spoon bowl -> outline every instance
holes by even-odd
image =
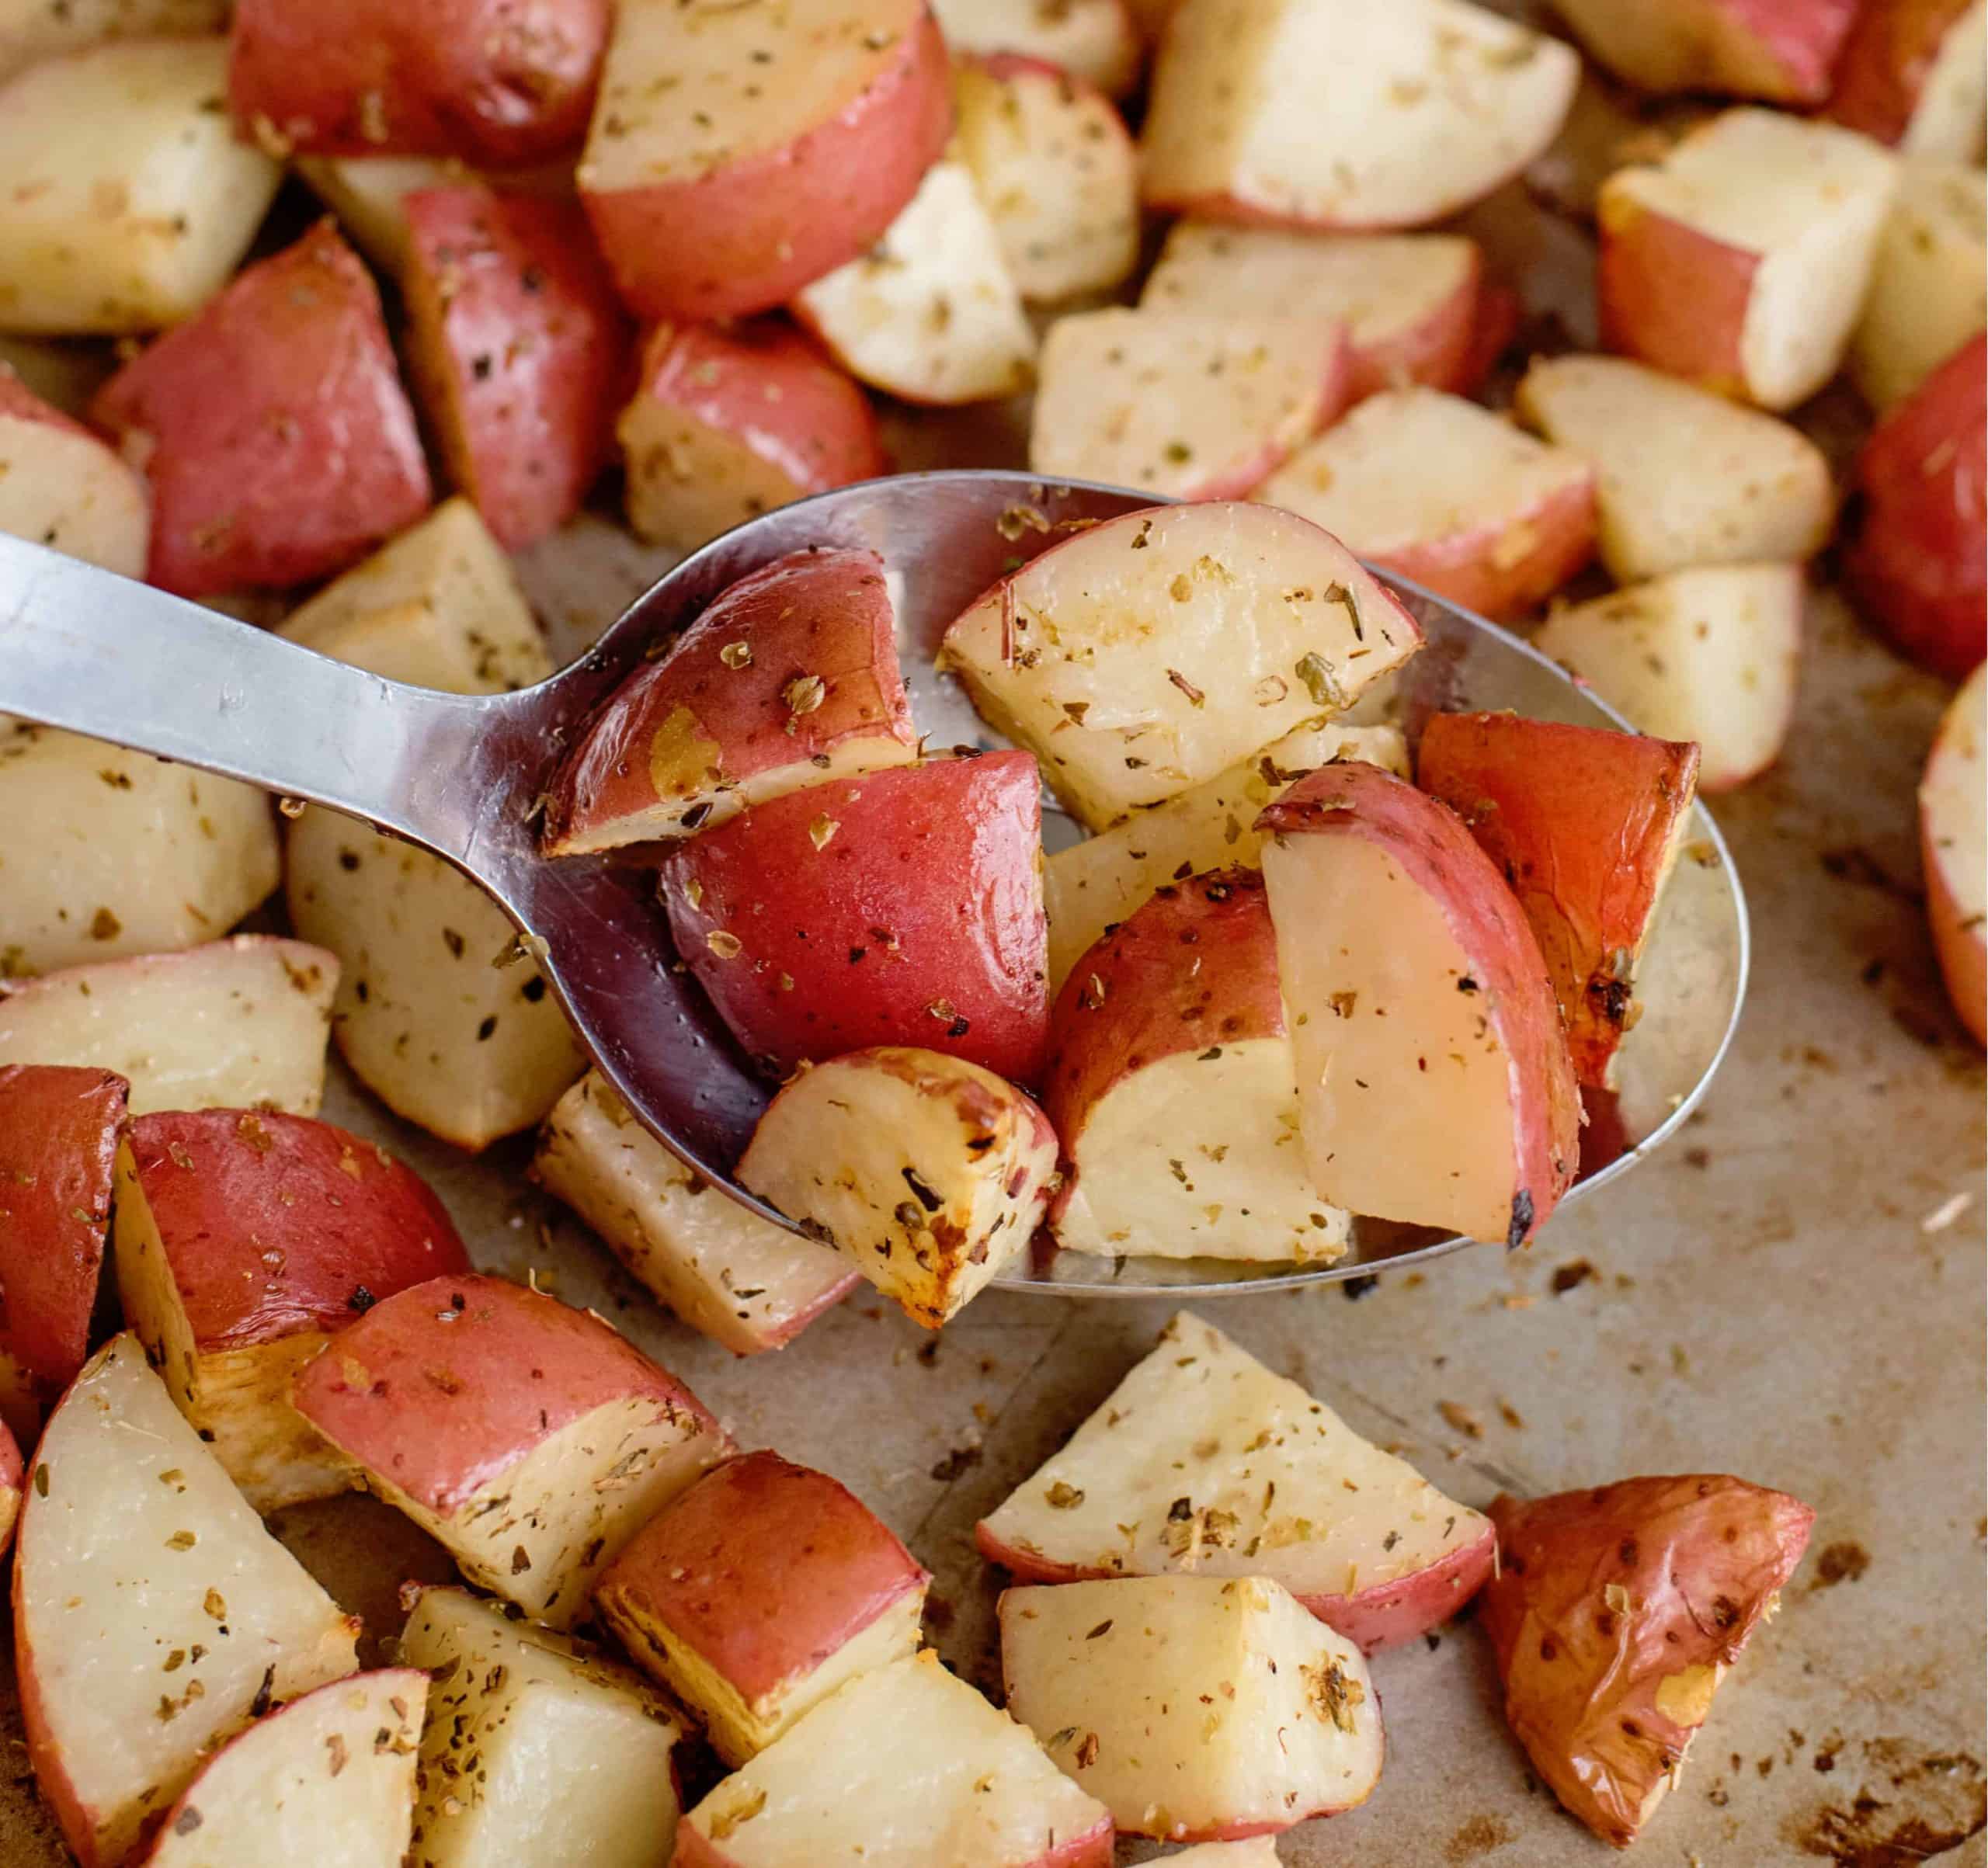
[[[649,871],[627,853],[547,861],[537,851],[537,826],[552,772],[592,713],[647,653],[743,575],[808,545],[867,547],[891,575],[902,655],[919,725],[938,743],[999,744],[932,662],[944,628],[998,577],[1079,527],[1156,503],[1122,490],[999,471],[950,471],[867,482],[782,507],[706,545],[652,586],[568,669],[530,689],[494,696],[448,696],[384,680],[177,599],[24,542],[0,536],[0,712],[92,735],[344,812],[438,854],[487,889],[516,925],[597,1068],[637,1117],[685,1163],[754,1211],[787,1224],[731,1177],[771,1089],[749,1066],[673,953]],[[1729,852],[1701,805],[1650,936],[1639,985],[1644,1015],[1622,1050],[1621,1090],[1591,1103],[1576,1197],[1618,1177],[1672,1134],[1703,1094],[1723,1057],[1743,998],[1748,960],[1746,910]],[[1412,737],[1433,711],[1501,708],[1544,719],[1619,728],[1621,719],[1518,637],[1378,569],[1422,626],[1425,648],[1361,705],[1358,716],[1396,718]],[[1212,1295],[1345,1279],[1440,1255],[1468,1242],[1431,1231],[1357,1220],[1347,1256],[1323,1268],[1050,1254],[1005,1286],[1076,1295],[1135,1294],[1165,1286]],[[1051,809],[1044,832],[1053,843],[1080,834]]]

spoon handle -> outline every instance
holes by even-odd
[[[474,822],[458,781],[488,710],[481,701],[410,687],[333,661],[266,631],[33,543],[0,534],[0,714],[72,731],[360,817],[447,857],[461,858],[471,842]]]

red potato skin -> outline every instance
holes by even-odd
[[[1260,813],[1255,828],[1267,836],[1348,835],[1364,838],[1384,851],[1416,885],[1437,900],[1474,972],[1509,1058],[1515,1120],[1513,1214],[1508,1245],[1527,1244],[1565,1194],[1578,1167],[1581,1102],[1545,960],[1517,898],[1455,813],[1395,776],[1363,761],[1348,761],[1320,768],[1299,781]]]
[[[609,29],[610,0],[339,0],[338,5],[296,5],[294,0],[236,0],[231,52],[230,96],[237,120],[251,134],[266,123],[283,144],[304,153],[350,156],[396,155],[458,157],[470,164],[502,168],[541,161],[577,144],[585,132]]]
[[[1679,1762],[1692,1731],[1656,1710],[1657,1684],[1685,1665],[1732,1663],[1799,1562],[1815,1514],[1799,1500],[1729,1477],[1691,1475],[1625,1480],[1603,1488],[1524,1502],[1502,1495],[1489,1509],[1500,1539],[1500,1569],[1480,1595],[1480,1619],[1493,1644],[1506,1692],[1507,1717],[1536,1769],[1570,1812],[1617,1847],[1635,1840],[1642,1798]],[[1611,1587],[1627,1590],[1632,1609],[1607,1599]]]
[[[638,394],[682,409],[713,429],[732,434],[791,481],[794,498],[881,476],[888,470],[874,411],[860,388],[805,335],[780,320],[768,318],[725,328],[664,325],[651,332],[644,350]]]
[[[1502,282],[1485,280],[1477,293],[1466,340],[1452,380],[1444,386],[1461,395],[1472,396],[1482,387],[1517,335],[1524,312],[1521,295]]]
[[[147,1115],[132,1122],[128,1141],[139,1184],[158,1228],[197,1349],[207,1352],[252,1346],[301,1331],[339,1332],[353,1324],[374,1301],[434,1277],[470,1272],[470,1259],[445,1208],[417,1174],[369,1143],[327,1123],[271,1112],[213,1109]]]
[[[182,596],[196,597],[252,586],[287,587],[335,575],[427,511],[432,489],[412,411],[401,386],[374,284],[362,264],[328,221],[281,253],[245,269],[194,319],[161,337],[103,387],[92,417],[143,460],[154,502],[148,581]]]
[[[596,1583],[596,1600],[631,1634],[622,1605],[638,1606],[644,1618],[664,1623],[752,1704],[813,1672],[896,1601],[924,1588],[930,1579],[895,1535],[853,1495],[829,1476],[763,1451],[746,1455],[711,1470],[648,1523]]]
[[[1415,383],[1470,394],[1479,379],[1472,376],[1484,296],[1493,289],[1484,280],[1482,252],[1473,248],[1469,270],[1458,289],[1410,328],[1387,339],[1364,344],[1350,336],[1345,406],[1349,406],[1382,391]]]
[[[645,664],[613,693],[557,776],[547,814],[544,845],[554,853],[575,837],[721,780],[736,781],[826,755],[846,741],[887,734],[909,748],[917,741],[896,652],[894,614],[881,557],[866,550],[819,550],[791,554],[728,588],[659,659]],[[793,682],[811,675],[825,683],[820,704],[798,714],[788,700]],[[751,661],[735,668],[725,658],[742,641],[750,648]],[[702,752],[711,747],[718,777]]]
[[[878,1045],[911,1045],[963,1058],[1023,1084],[1037,1081],[1047,1033],[1047,929],[1040,884],[1040,781],[1032,755],[1010,751],[904,767],[778,797],[670,852],[659,880],[678,950],[746,1051],[784,1078],[798,1064]],[[824,818],[837,827],[818,849],[810,828]]]
[[[581,195],[624,299],[645,318],[699,322],[745,316],[780,306],[814,280],[862,254],[888,229],[942,152],[951,130],[950,63],[943,39],[928,11],[903,38],[892,65],[835,118],[815,126],[791,143],[687,180],[659,182],[647,188],[603,191],[589,188],[582,167]]]
[[[1594,555],[1597,526],[1595,484],[1592,475],[1557,489],[1542,503],[1507,529],[1459,532],[1374,555],[1376,561],[1476,613],[1496,620],[1508,620],[1532,610],[1585,566]],[[1506,544],[1517,534],[1524,548],[1514,555]]]
[[[1963,680],[1988,653],[1988,336],[1976,335],[1879,423],[1865,443],[1856,470],[1863,508],[1844,561],[1847,582],[1861,610],[1910,660],[1952,680]]]
[[[1607,1088],[1611,1061],[1631,1020],[1633,972],[1670,857],[1694,797],[1700,754],[1697,745],[1500,714],[1433,716],[1426,725],[1417,755],[1418,784],[1455,811],[1510,884],[1538,941],[1566,1023],[1576,1079],[1587,1087]]]
[[[1968,10],[1972,0],[1864,0],[1836,63],[1834,89],[1824,109],[1826,116],[1888,145],[1896,145],[1907,130],[1945,35]]]
[[[402,282],[412,322],[418,380],[430,387],[429,411],[455,477],[505,548],[519,550],[545,536],[573,516],[613,451],[613,420],[630,380],[634,336],[578,204],[568,200],[505,193],[476,185],[416,191],[405,200],[410,252]]]
[[[121,1077],[96,1069],[40,1065],[0,1066],[0,1281],[6,1300],[0,1313],[0,1349],[17,1363],[46,1402],[72,1380],[87,1357],[89,1325],[101,1273],[118,1140],[124,1126],[128,1086]],[[40,1409],[25,1397],[6,1415],[16,1433],[31,1439],[38,1428]]]
[[[721,1434],[714,1419],[683,1383],[647,1358],[599,1317],[496,1277],[473,1274],[442,1277],[402,1290],[373,1307],[296,1378],[294,1401],[301,1413],[336,1445],[437,1515],[450,1515],[542,1439],[597,1408],[635,1395],[652,1401],[664,1418],[688,1417],[714,1436]]]
[[[1740,346],[1758,257],[1636,204],[1604,197],[1600,207],[1597,292],[1602,346],[1721,394],[1741,398],[1746,389]]]
[[[1059,1842],[1024,1863],[1003,1863],[1000,1868],[1111,1868],[1115,1859],[1115,1828],[1108,1818],[1086,1835]],[[670,1868],[738,1868],[739,1858],[684,1821],[679,1827]]]
[[[15,1432],[3,1422],[0,1422],[0,1557],[4,1557],[12,1546],[18,1525],[24,1474],[24,1463]]]

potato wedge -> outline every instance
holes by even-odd
[[[1413,388],[1372,395],[1258,488],[1259,498],[1306,518],[1343,540],[1347,548],[1483,615],[1506,619],[1532,609],[1583,568],[1594,552],[1596,525],[1595,472],[1577,453],[1541,444],[1479,405],[1431,389]]]
[[[1342,326],[1300,318],[1244,317],[1116,308],[1060,318],[1043,345],[1030,444],[1030,467],[1039,473],[1118,485],[1166,498],[1218,499],[1246,496],[1338,413],[1345,399],[1346,342]]]
[[[149,529],[149,513],[143,481],[101,439],[33,393],[8,369],[0,366],[0,530],[134,578],[143,576]]]
[[[262,151],[235,140],[225,110],[214,107],[226,90],[227,45],[220,37],[134,39],[96,44],[25,66],[0,89],[0,330],[56,335],[140,335],[192,317],[224,284],[245,252],[281,181],[281,169]],[[84,8],[36,6],[36,23],[75,19]]]
[[[1211,502],[1128,515],[1076,533],[999,582],[948,628],[941,653],[992,726],[1037,753],[1047,781],[1080,823],[1097,830],[1213,777],[1295,729],[1340,712],[1420,647],[1420,632],[1406,612],[1337,541],[1305,520],[1266,506]]]
[[[112,1071],[129,1081],[130,1113],[214,1107],[270,1108],[297,1115],[315,1115],[322,1096],[326,1036],[339,969],[335,955],[301,941],[245,934],[172,954],[144,956],[63,970],[33,980],[0,983],[0,1064],[50,1062]]]
[[[1616,0],[1557,0],[1558,9],[1589,54],[1621,79],[1647,93],[1710,92],[1786,104],[1814,105],[1829,96],[1835,63],[1858,11],[1858,0],[1637,0],[1626,7]]]
[[[1379,1706],[1357,1646],[1305,1612],[1281,1585],[1263,1577],[1179,1576],[1125,1578],[1007,1589],[999,1601],[1002,1662],[1010,1709],[1072,1779],[1108,1807],[1120,1831],[1176,1840],[1222,1839],[1280,1832],[1309,1818],[1339,1814],[1364,1801],[1380,1779],[1383,1744]]]
[[[1837,502],[1829,464],[1820,450],[1795,426],[1637,363],[1612,357],[1573,355],[1534,360],[1517,389],[1515,407],[1527,425],[1595,466],[1599,555],[1613,577],[1623,584],[1694,566],[1811,558],[1829,540]]]
[[[1955,1012],[1979,1044],[1988,1045],[1988,936],[1984,936],[1984,911],[1988,911],[1988,793],[1984,789],[1984,749],[1988,745],[1988,664],[1977,666],[1948,709],[1926,768],[1919,795],[1923,863],[1927,883],[1928,918],[1936,950]]]
[[[1834,90],[1826,108],[1830,117],[1909,155],[1979,164],[1988,133],[1988,76],[1984,76],[1984,54],[1988,53],[1988,5],[1982,0],[1865,0],[1836,68]]]
[[[995,1278],[1024,1257],[1050,1199],[1058,1158],[1057,1139],[1045,1114],[1014,1085],[959,1057],[908,1047],[882,1047],[853,1052],[805,1071],[784,1087],[762,1117],[738,1168],[739,1182],[777,1207],[811,1237],[834,1246],[924,1328],[937,1330]]]
[[[933,9],[948,45],[956,54],[1014,54],[1050,64],[1112,96],[1131,89],[1139,75],[1142,50],[1126,0],[1056,0],[1047,7],[1038,0],[933,0]]]
[[[1604,183],[1597,207],[1601,234],[1598,293],[1603,343],[1666,372],[1774,411],[1789,408],[1815,393],[1837,372],[1858,319],[1896,186],[1895,161],[1871,140],[1829,124],[1764,109],[1729,109],[1684,137],[1655,165],[1625,166]]]
[[[1920,159],[1902,163],[1899,192],[1880,240],[1870,290],[1851,342],[1847,369],[1861,394],[1880,414],[1901,401],[1988,322],[1988,185],[1978,167]]]
[[[1410,1640],[1458,1612],[1492,1571],[1494,1537],[1487,1519],[1446,1496],[1406,1463],[1364,1439],[1297,1383],[1275,1374],[1212,1325],[1183,1311],[1170,1321],[1155,1345],[1060,1449],[975,1528],[981,1553],[1027,1582],[1054,1583],[1121,1575],[1264,1576],[1283,1585],[1311,1613],[1369,1652]]]
[[[1618,1848],[1631,1844],[1670,1788],[1722,1679],[1799,1562],[1815,1513],[1796,1499],[1727,1476],[1631,1478],[1596,1489],[1524,1501],[1501,1495],[1490,1509],[1502,1554],[1500,1571],[1482,1594],[1480,1617],[1496,1651],[1509,1720],[1539,1774],[1573,1815]]]
[[[1521,170],[1552,141],[1572,100],[1580,64],[1572,48],[1462,0],[1187,0],[1174,12],[1159,50],[1142,142],[1147,204],[1220,220],[1341,229],[1413,227],[1462,210]],[[1321,108],[1320,76],[1330,75],[1331,107]]]

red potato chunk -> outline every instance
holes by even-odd
[[[1114,1859],[1114,1827],[1107,1810],[1058,1773],[1025,1729],[949,1672],[927,1649],[852,1682],[799,1722],[784,1738],[721,1783],[687,1814],[678,1832],[675,1868],[1108,1868]]]
[[[888,229],[944,146],[951,124],[946,47],[923,0],[795,0],[770,24],[757,9],[627,5],[617,10],[579,183],[601,246],[625,300],[643,316],[699,322],[767,311],[865,251]]]
[[[585,1609],[596,1578],[649,1515],[732,1449],[725,1432],[687,1388],[593,1315],[492,1276],[457,1275],[408,1287],[373,1307],[295,1378],[293,1396],[300,1414],[363,1470],[367,1485],[445,1544],[468,1578],[555,1628],[568,1627]]]
[[[1829,540],[1837,502],[1829,464],[1819,448],[1793,425],[1630,360],[1594,355],[1535,359],[1517,389],[1516,409],[1529,426],[1595,466],[1599,557],[1618,582],[1625,583],[1694,566],[1810,558]]]
[[[1304,1149],[1316,1191],[1351,1212],[1451,1229],[1471,1238],[1521,1246],[1548,1219],[1577,1169],[1580,1102],[1558,1008],[1537,940],[1504,879],[1452,811],[1375,766],[1350,761],[1315,771],[1268,807],[1258,819],[1284,996],[1296,1055]]]
[[[1142,291],[1142,307],[1257,317],[1267,308],[1343,322],[1348,334],[1347,402],[1415,383],[1465,394],[1475,386],[1470,366],[1482,284],[1482,256],[1475,241],[1453,234],[1340,234],[1232,226],[1186,219],[1175,224]]]
[[[1439,220],[1474,203],[1521,170],[1551,142],[1573,99],[1580,63],[1571,47],[1459,0],[1187,0],[1175,10],[1159,53],[1142,144],[1147,205],[1222,220],[1339,229],[1409,227]],[[1332,108],[1320,109],[1319,75],[1332,75]]]
[[[416,1761],[430,1681],[418,1668],[405,1667],[361,1674],[317,1689],[257,1721],[221,1748],[164,1817],[155,1840],[141,1858],[145,1868],[259,1868],[272,1860],[335,1860],[342,1868],[399,1868],[409,1847],[415,1811]]]
[[[573,855],[718,828],[746,811],[794,793],[913,762],[918,743],[898,661],[893,607],[881,559],[867,550],[807,550],[777,561],[729,587],[663,653],[628,677],[596,714],[554,778],[543,837],[548,855]]]
[[[34,1455],[34,1479],[25,1494],[12,1582],[14,1647],[28,1757],[69,1846],[86,1868],[111,1868],[127,1859],[203,1765],[212,1748],[269,1707],[353,1672],[359,1628],[263,1526],[150,1369],[136,1337],[119,1335],[87,1364],[51,1415]],[[160,1663],[176,1650],[185,1659],[167,1674]]]
[[[36,395],[7,368],[0,365],[0,530],[128,577],[142,577],[147,557],[150,514],[144,481],[102,439]]]
[[[996,585],[948,628],[941,654],[992,726],[1035,752],[1047,781],[1080,823],[1095,831],[1211,779],[1291,731],[1328,720],[1415,651],[1422,639],[1411,616],[1339,541],[1303,519],[1260,505],[1207,502],[1132,513],[1076,533]]]
[[[1336,417],[1345,399],[1346,342],[1343,328],[1334,323],[1277,316],[1235,317],[1146,310],[1110,309],[1058,320],[1043,345],[1030,445],[1030,467],[1044,474],[1127,487],[1163,497],[1215,500],[1244,496],[1275,471],[1305,441]]]
[[[1653,94],[1709,92],[1788,104],[1817,104],[1828,97],[1835,61],[1858,12],[1859,0],[1637,0],[1626,6],[1614,0],[1558,0],[1558,9],[1590,55],[1627,82]]]
[[[1566,1024],[1576,1078],[1587,1087],[1612,1088],[1617,1050],[1639,1013],[1635,993],[1637,964],[1690,818],[1700,757],[1697,746],[1503,714],[1436,714],[1427,723],[1416,757],[1419,786],[1455,811],[1510,883],[1538,941]]]
[[[591,1071],[561,1099],[547,1119],[531,1168],[533,1179],[569,1206],[597,1233],[631,1274],[689,1325],[742,1356],[782,1347],[855,1287],[859,1276],[838,1254],[817,1242],[800,1238],[735,1202],[686,1168],[643,1128],[597,1074]]]
[[[1478,405],[1432,390],[1414,388],[1371,396],[1259,488],[1257,498],[1312,520],[1357,553],[1493,619],[1507,618],[1533,608],[1584,566],[1593,554],[1596,528],[1596,475],[1587,462],[1569,450],[1544,446]]]
[[[193,318],[161,338],[112,378],[96,398],[92,414],[144,467],[154,501],[148,579],[180,595],[200,596],[252,586],[287,587],[337,573],[426,511],[432,495],[428,472],[370,275],[328,223],[283,252],[247,269]]]
[[[1036,765],[1024,752],[941,758],[789,793],[672,850],[662,865],[659,887],[679,953],[746,1052],[783,1078],[798,1065],[878,1043],[912,1045],[961,1058],[1021,1082],[1038,1076],[1047,1028],[1046,932],[1040,874],[1040,798]]]
[[[849,1491],[826,1474],[759,1451],[718,1466],[651,1520],[601,1578],[596,1596],[600,1614],[634,1658],[700,1715],[718,1752],[735,1769],[775,1742],[802,1716],[848,1681],[916,1653],[929,1577],[892,1533]]]
[[[32,1446],[46,1411],[85,1363],[106,1242],[117,1141],[124,1123],[128,1085],[107,1070],[47,1065],[0,1064],[0,1183],[9,1189],[0,1216],[0,1287],[7,1299],[0,1314],[0,1416],[16,1441]]]
[[[1213,1840],[1281,1832],[1310,1818],[1336,1814],[1364,1802],[1379,1780],[1384,1746],[1379,1706],[1358,1648],[1305,1611],[1280,1584],[1262,1577],[1161,1576],[1009,1588],[999,1602],[1003,1670],[1011,1711],[1041,1738],[1049,1755],[1076,1782],[1107,1805],[1120,1831],[1174,1840]]]
[[[1988,937],[1984,937],[1984,916],[1988,914],[1988,783],[1984,783],[1984,752],[1988,736],[1988,664],[1977,666],[1948,710],[1928,761],[1919,794],[1923,863],[1927,880],[1928,918],[1937,953],[1955,1012],[1978,1043],[1988,1045]]]
[[[1330,1263],[1346,1251],[1347,1215],[1322,1203],[1310,1184],[1299,1141],[1296,1071],[1277,984],[1277,949],[1261,876],[1226,868],[1167,885],[1077,960],[1053,1010],[1043,1106],[1062,1144],[1067,1177],[1052,1209],[1051,1231],[1061,1247],[1100,1254]]]
[[[1988,650],[1988,339],[1977,335],[1887,415],[1867,439],[1857,463],[1857,484],[1863,501],[1844,561],[1847,582],[1861,610],[1909,658],[1952,680],[1964,679]]]
[[[634,338],[577,203],[472,186],[418,190],[405,200],[410,249],[401,280],[410,316],[414,373],[455,483],[472,498],[499,543],[513,550],[532,544],[572,516],[612,453],[614,415],[626,391]]]
[[[1839,369],[1864,299],[1896,183],[1893,160],[1870,140],[1820,122],[1754,107],[1726,111],[1684,138],[1655,165],[1625,166],[1604,183],[1597,205],[1600,231],[1598,298],[1604,345],[1676,376],[1773,411],[1789,408],[1817,391]]]
[[[1066,71],[1030,58],[999,55],[961,61],[953,75],[958,150],[996,229],[1007,270],[1025,301],[1049,304],[1115,289],[1138,266],[1140,229],[1136,151],[1123,120],[1109,99]]]
[[[1983,158],[1988,78],[1984,78],[1984,40],[1988,39],[1988,10],[1981,0],[1865,0],[1836,67],[1834,90],[1826,109],[1829,116],[1907,154],[1978,164]]]
[[[1067,1443],[975,1528],[981,1553],[1027,1582],[1057,1583],[1122,1575],[1267,1576],[1366,1653],[1410,1640],[1458,1612],[1491,1572],[1494,1539],[1488,1521],[1447,1496],[1405,1462],[1367,1441],[1295,1382],[1275,1374],[1215,1328],[1184,1311]]]
[[[1852,337],[1847,362],[1850,376],[1866,401],[1882,414],[1903,401],[1988,323],[1988,179],[1977,166],[1921,158],[1901,164],[1899,191],[1880,241],[1868,293]]]
[[[554,155],[579,144],[588,118],[609,27],[610,0],[344,0],[332,9],[281,0],[235,0],[229,85],[232,108],[244,130],[287,151],[348,156],[443,155],[497,167],[521,165]]]
[[[1058,1155],[1057,1139],[1045,1114],[1013,1085],[958,1057],[909,1047],[881,1047],[853,1053],[805,1070],[783,1089],[762,1118],[737,1171],[740,1183],[776,1206],[809,1236],[835,1247],[923,1328],[938,1329],[985,1287],[1024,1257],[1051,1195]]]
[[[617,432],[627,470],[628,523],[644,539],[689,551],[752,518],[806,496],[881,475],[887,470],[875,416],[861,389],[810,340],[780,321],[770,318],[722,328],[662,325],[649,335],[642,356],[638,391],[620,416]]]
[[[1500,1547],[1500,1569],[1482,1594],[1480,1618],[1493,1644],[1505,1689],[1507,1716],[1536,1769],[1572,1814],[1618,1847],[1632,1843],[1669,1789],[1719,1684],[1799,1562],[1815,1514],[1796,1499],[1727,1476],[1629,1479],[1597,1489],[1524,1501],[1502,1495],[1491,1507]]]
[[[267,1112],[213,1109],[140,1116],[119,1148],[114,1258],[125,1314],[181,1408],[252,1504],[262,1513],[358,1486],[360,1473],[295,1411],[290,1397],[293,1374],[377,1300],[432,1277],[470,1271],[469,1258],[444,1207],[412,1169],[332,1124]]]
[[[1115,96],[1131,89],[1139,75],[1142,50],[1126,0],[1056,0],[1045,7],[1040,0],[933,0],[933,10],[954,53],[977,55],[1013,54],[1048,64]]]

